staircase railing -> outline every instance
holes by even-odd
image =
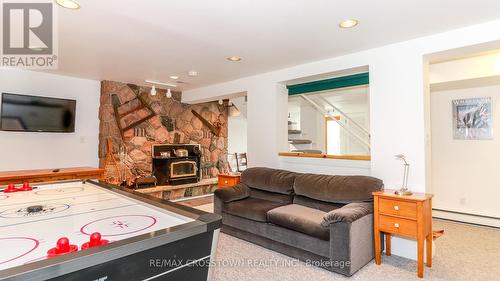
[[[334,121],[347,133],[354,138],[354,139],[367,148],[368,152],[371,149],[369,141],[367,141],[361,136],[352,131],[353,130],[337,119],[335,115],[328,111],[323,107],[319,105],[309,97],[303,94],[298,95],[304,100],[311,104],[314,108],[322,114],[330,117]],[[370,139],[370,135],[368,131],[363,127],[357,123],[339,109],[322,97],[319,98],[326,103],[348,120],[354,125],[360,129],[363,133],[367,134],[368,139]]]
[[[351,123],[357,127],[369,137],[370,137],[370,134],[368,130],[364,127],[358,123],[356,122],[341,110],[337,107],[331,103],[325,98],[321,96],[318,96],[318,98],[328,105],[333,108],[333,110],[337,112]]]

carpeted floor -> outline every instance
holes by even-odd
[[[214,281],[268,281],[272,280],[283,281],[293,281],[372,280],[394,281],[409,280],[420,280],[416,274],[416,262],[411,260],[395,256],[387,257],[382,255],[382,265],[376,266],[373,261],[349,278],[319,268],[308,266],[301,262],[293,262],[292,258],[286,256],[225,234],[221,234],[217,252],[217,265],[214,271]],[[434,256],[432,268],[425,268],[424,275],[424,280],[477,281],[500,280],[500,230],[461,224],[438,220],[434,220],[434,229],[445,229],[445,235],[436,240],[436,255]]]
[[[387,257],[382,254],[382,265],[376,266],[373,260],[350,278],[299,262],[289,257],[234,237],[221,233],[217,253],[217,264],[214,271],[214,281],[304,281],[364,280],[398,281],[407,280],[486,281],[500,280],[500,229],[476,226],[435,219],[433,223],[433,229],[444,229],[446,234],[435,241],[436,251],[433,260],[433,268],[424,268],[424,279],[419,279],[416,274],[417,266],[415,261],[395,256]],[[194,207],[209,212],[213,212],[213,204],[205,204]]]

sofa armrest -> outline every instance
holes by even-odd
[[[374,257],[373,217],[373,203],[351,203],[325,214],[322,226],[330,228],[330,252],[331,266],[335,267],[335,271],[350,276],[371,261]]]
[[[322,222],[322,226],[328,228],[331,224],[340,222],[344,222],[351,223],[365,216],[373,213],[373,203],[367,203],[363,202],[361,203],[351,203],[344,206],[338,209],[333,210],[325,214]]]
[[[214,195],[214,213],[222,215],[222,211],[225,203],[227,203],[247,198],[250,194],[250,190],[248,186],[242,183],[230,188],[223,188],[215,190]]]
[[[248,186],[242,183],[241,183],[229,188],[222,188],[215,190],[214,195],[217,198],[223,203],[228,203],[234,201],[243,199],[249,197],[250,193]]]

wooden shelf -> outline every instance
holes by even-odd
[[[20,184],[26,181],[33,182],[44,182],[61,180],[82,179],[95,179],[102,180],[104,177],[104,169],[95,168],[87,167],[77,167],[75,168],[62,168],[57,172],[53,172],[54,169],[25,170],[12,171],[8,171],[0,172],[0,184],[4,185],[13,183],[14,184]]]
[[[301,153],[285,152],[281,152],[277,154],[280,156],[291,157],[297,157],[316,158],[337,159],[350,160],[365,161],[369,161],[371,160],[371,156],[367,155],[333,155],[319,154]]]

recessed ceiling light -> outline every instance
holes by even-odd
[[[180,77],[179,76],[173,75],[169,77],[172,78],[170,79],[176,80]]]
[[[242,60],[242,58],[237,56],[231,56],[226,59],[232,62],[237,62]]]
[[[75,10],[80,8],[80,5],[76,2],[72,0],[56,0],[56,3],[62,7],[69,9],[71,9]]]
[[[197,71],[193,70],[189,71],[188,72],[188,76],[193,77],[195,77],[199,75],[199,73]]]
[[[347,20],[343,20],[339,23],[339,27],[344,28],[351,28],[356,26],[357,24],[358,26],[359,21],[355,19],[345,19]]]

